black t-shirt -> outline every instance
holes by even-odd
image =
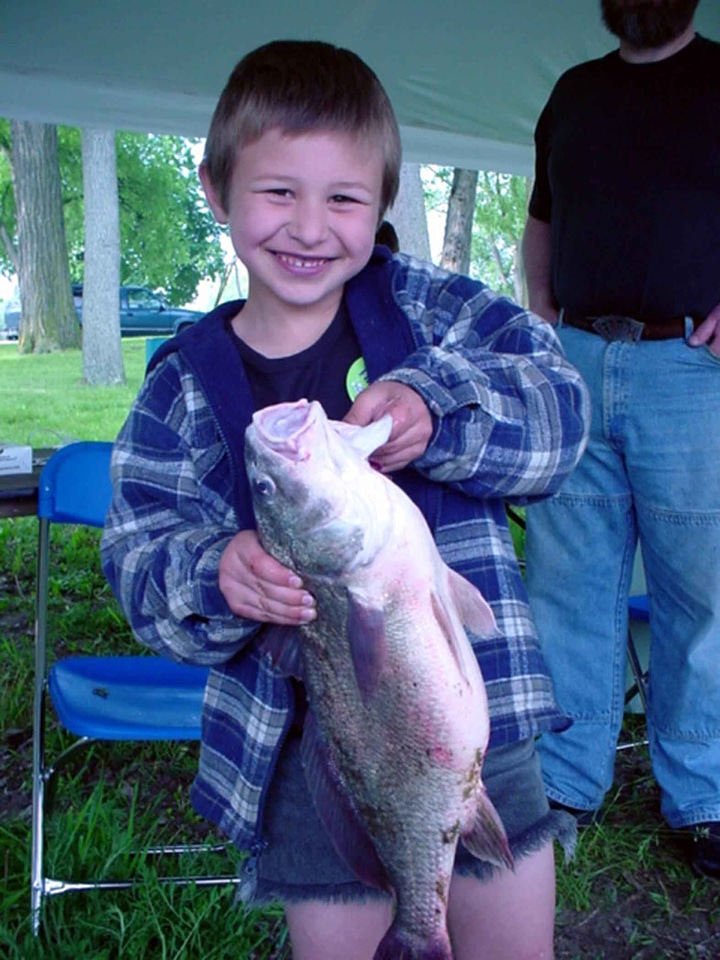
[[[538,122],[536,133],[536,181],[529,209],[532,216],[551,224],[553,249],[553,289],[558,306],[585,315],[617,313],[658,320],[677,315],[705,316],[720,300],[720,44],[698,37],[675,55],[654,63],[629,64],[617,52],[570,69],[560,78]]]
[[[268,358],[258,353],[233,334],[233,338],[242,360],[256,409],[282,402],[291,402],[302,398],[319,401],[330,419],[341,420],[350,408],[352,399],[364,384],[364,365],[358,340],[343,301],[337,314],[324,334],[311,346],[295,355],[279,358]],[[295,695],[295,709],[291,731],[295,736],[301,732],[307,707],[305,690],[302,683],[292,678]]]
[[[326,332],[311,346],[295,355],[278,358],[268,358],[256,352],[239,338],[234,336],[246,373],[256,409],[282,402],[292,402],[303,398],[320,401],[329,419],[341,420],[349,410],[352,402],[348,386],[348,378],[362,364],[360,346],[344,305],[342,304]]]

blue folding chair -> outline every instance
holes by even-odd
[[[39,538],[37,577],[34,706],[31,891],[32,929],[38,934],[44,898],[78,890],[131,887],[136,880],[99,880],[82,882],[45,876],[44,858],[44,830],[52,780],[73,755],[94,741],[162,741],[199,740],[203,697],[209,668],[177,663],[159,656],[73,656],[58,660],[49,667],[48,600],[52,524],[78,524],[101,528],[110,502],[111,488],[109,469],[112,444],[104,442],[78,442],[57,450],[43,469],[39,483]],[[46,703],[48,694],[61,726],[78,738],[49,765],[45,757]],[[205,877],[178,876],[162,878],[162,882],[205,885],[237,884],[237,876]],[[184,844],[154,848],[147,853],[173,853],[225,849],[223,844]]]

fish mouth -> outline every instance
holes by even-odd
[[[294,460],[306,460],[310,455],[310,445],[302,443],[308,431],[317,421],[319,405],[317,401],[302,400],[294,403],[282,404],[256,412],[253,416],[253,423],[260,438],[269,448]]]

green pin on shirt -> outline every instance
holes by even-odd
[[[360,357],[352,363],[348,370],[346,377],[346,389],[350,400],[354,402],[360,392],[366,388],[369,383],[364,359]]]

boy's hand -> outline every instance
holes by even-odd
[[[256,530],[243,530],[234,536],[222,554],[219,566],[219,587],[233,613],[244,618],[265,622],[287,625],[296,625],[315,619],[316,615],[314,598],[302,586],[302,581],[298,576],[267,553],[260,544]]]
[[[387,413],[392,414],[393,426],[389,441],[372,454],[371,460],[384,474],[401,469],[424,453],[433,432],[433,424],[429,410],[420,395],[407,385],[392,381],[381,381],[372,384],[360,393],[344,419],[347,423],[363,426],[378,420]]]

